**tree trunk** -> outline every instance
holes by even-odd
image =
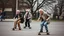
[[[58,15],[58,19],[59,21],[59,17]]]

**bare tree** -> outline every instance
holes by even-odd
[[[63,15],[62,14],[62,12],[64,5],[64,0],[58,0],[58,5],[59,6],[55,7],[60,9],[56,11],[59,11],[59,15],[55,15],[58,16],[57,20],[58,18],[59,20],[59,16]],[[57,12],[57,14],[58,14],[58,13]]]
[[[44,0],[38,5],[37,6],[36,10],[34,12],[33,8],[35,5],[37,1],[38,4],[38,0],[27,0],[28,4],[29,2],[31,12],[34,17],[36,15],[33,15],[37,13],[35,12],[42,7],[45,2],[45,0]]]
[[[46,1],[44,0],[41,2],[43,3],[40,3],[37,7],[35,11],[33,11],[33,8],[37,1],[38,3],[38,0],[33,1],[35,0],[27,0],[30,4],[31,8],[31,12],[35,12],[42,7],[44,2]]]

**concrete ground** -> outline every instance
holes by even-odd
[[[41,22],[38,22],[38,21],[33,21],[31,22],[31,27],[32,27],[32,29],[28,29],[28,28],[24,29],[23,27],[24,27],[24,23],[23,24],[21,24],[21,28],[22,28],[22,30],[18,30],[17,28],[15,31],[12,30],[13,27],[13,24],[15,23],[10,21],[10,22],[5,22],[5,21],[4,22],[0,22],[0,36],[64,36],[64,22],[61,22],[59,21],[59,22],[54,22],[54,21],[51,21],[51,23],[48,26],[49,28],[50,35],[46,35],[46,33],[42,33],[41,35],[38,35],[38,33],[40,29],[40,24]],[[44,28],[44,32],[45,32],[45,28]],[[9,21],[9,20],[8,20]]]

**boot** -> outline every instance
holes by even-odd
[[[43,31],[39,31],[42,33],[43,33]]]
[[[26,28],[26,27],[27,26],[23,27]]]
[[[41,35],[40,31],[38,34],[39,35]]]
[[[47,31],[47,35],[51,35],[48,33]]]
[[[21,28],[18,29],[21,30]]]
[[[31,27],[28,28],[31,29]]]
[[[15,30],[15,28],[12,28],[12,30]]]

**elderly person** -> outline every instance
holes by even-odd
[[[17,17],[18,19],[19,13],[20,15],[20,10],[16,10],[15,20]]]
[[[28,25],[29,29],[31,29],[30,25],[30,21],[32,17],[32,14],[31,14],[29,9],[26,9],[26,12],[24,16],[25,22],[25,26],[24,27],[25,29]]]
[[[15,30],[17,28],[17,24],[20,31],[21,29],[20,23],[22,23],[24,22],[24,19],[22,15],[20,14],[19,14],[18,18],[15,22],[14,20],[14,26],[12,30]]]
[[[48,26],[47,26],[49,23],[50,18],[51,18],[49,13],[43,11],[43,9],[39,9],[40,17],[39,16],[38,20],[41,20],[41,28],[38,34],[39,35],[41,35],[41,32],[43,32],[43,26],[45,26],[46,31],[47,35],[49,35]]]

